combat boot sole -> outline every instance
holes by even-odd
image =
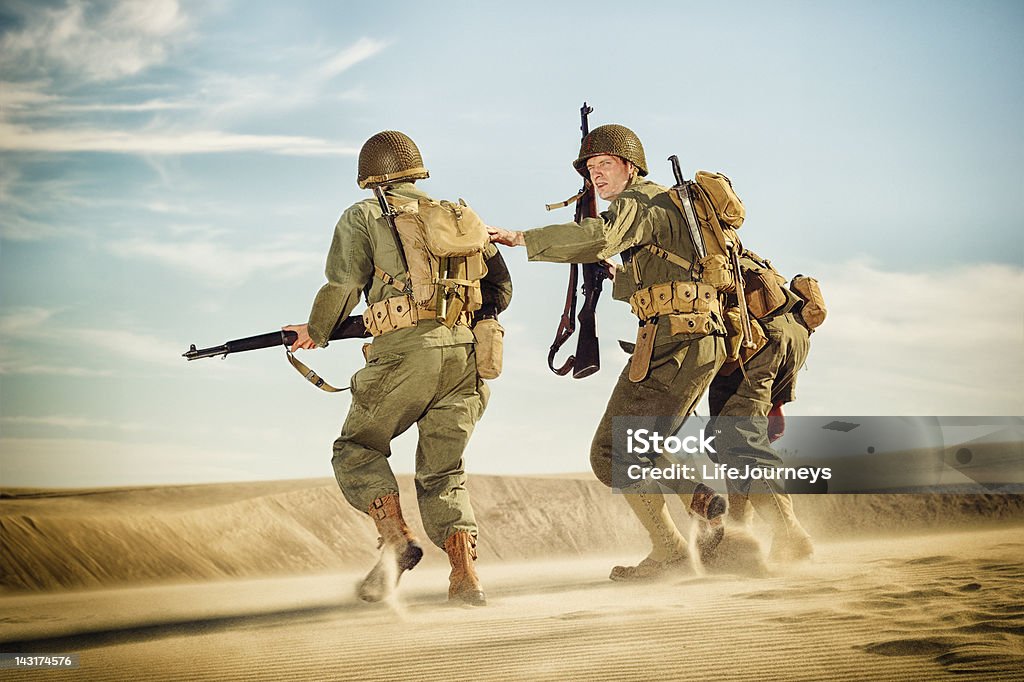
[[[481,589],[471,588],[463,591],[459,591],[449,594],[449,603],[455,605],[486,606],[487,604],[485,593]]]
[[[636,566],[614,566],[609,576],[611,580],[621,582],[652,582],[692,574],[693,570],[690,558],[686,555],[663,561],[655,561],[647,557]]]

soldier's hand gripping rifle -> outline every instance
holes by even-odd
[[[602,263],[571,264],[565,304],[554,341],[550,347],[548,359],[549,368],[560,377],[572,370],[574,378],[582,379],[600,370],[599,344],[596,329],[596,307],[602,290],[603,280],[611,277]],[[549,210],[577,202],[574,221],[578,223],[585,218],[597,217],[596,193],[589,179],[585,179],[583,187],[577,195],[568,201],[545,206]],[[579,276],[577,267],[582,269],[582,287],[584,302],[577,318],[580,324],[576,353],[570,356],[560,368],[554,365],[555,355],[576,330],[575,322],[577,302],[577,288]],[[593,110],[585,101],[580,110],[582,139],[589,134],[588,116]]]

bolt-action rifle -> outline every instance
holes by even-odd
[[[223,345],[199,349],[193,343],[183,355],[189,361],[204,358],[229,355],[229,354],[278,346],[290,347],[297,339],[297,332],[280,330],[245,338],[227,341]],[[337,325],[329,337],[330,341],[351,338],[365,338],[370,336],[366,329],[361,316],[350,316]]]
[[[234,353],[260,349],[282,345],[286,348],[288,362],[313,385],[326,392],[335,393],[349,389],[338,389],[326,382],[307,366],[297,359],[290,351],[290,347],[298,338],[297,332],[280,330],[259,335],[228,341],[221,345],[198,350],[194,344],[182,355],[189,361],[207,357],[224,356]],[[349,338],[365,338],[370,336],[361,316],[350,316],[339,322],[329,336],[329,340],[337,340]]]
[[[571,264],[565,304],[555,338],[549,350],[548,363],[550,369],[559,376],[564,376],[572,369],[574,378],[581,379],[597,372],[600,368],[599,344],[596,329],[596,310],[604,279],[611,277],[602,263],[575,264]],[[577,195],[568,201],[545,206],[549,210],[577,202],[575,217],[577,223],[584,219],[597,217],[596,193],[589,179],[585,179],[583,187]],[[580,276],[578,268],[582,270],[582,288],[584,302],[578,314],[579,326],[576,353],[570,356],[560,368],[554,365],[555,355],[576,330],[577,288]],[[593,110],[585,101],[580,110],[582,139],[589,134],[588,116]]]

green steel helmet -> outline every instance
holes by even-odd
[[[423,167],[423,161],[419,150],[413,140],[401,132],[388,130],[378,133],[367,140],[360,150],[357,181],[360,189],[397,182],[428,178],[430,173]]]
[[[620,157],[636,166],[640,176],[646,176],[648,172],[644,150],[640,141],[634,132],[623,126],[616,124],[609,124],[600,126],[591,131],[582,141],[578,159],[574,162],[574,166],[581,175],[587,177],[586,163],[589,158],[601,155],[612,155]]]

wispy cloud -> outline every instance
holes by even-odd
[[[343,49],[325,62],[320,70],[321,77],[329,79],[349,69],[353,66],[375,55],[387,47],[388,43],[364,37],[352,45]]]
[[[280,65],[248,73],[207,73],[196,83],[194,91],[200,94],[202,105],[201,116],[210,121],[227,122],[250,117],[254,111],[265,115],[269,112],[279,113],[337,102],[365,101],[369,95],[359,86],[341,89],[335,81],[336,77],[387,48],[391,43],[364,37],[340,50],[326,51],[318,46],[293,50],[284,70]]]
[[[830,315],[820,330],[813,335],[807,373],[801,373],[797,410],[822,414],[925,414],[930,415],[1019,414],[1024,405],[1018,388],[1024,375],[1024,358],[1019,351],[1024,343],[1024,269],[1002,265],[974,265],[935,272],[906,273],[880,270],[866,263],[850,263],[819,272]]]
[[[109,329],[71,328],[64,333],[70,341],[88,344],[98,349],[110,352],[112,357],[118,357],[118,362],[139,361],[154,365],[180,367],[182,350],[179,344],[161,338],[120,329],[114,333]]]
[[[159,82],[163,91],[160,96],[109,85],[166,62],[173,46],[184,37],[189,23],[177,0],[122,0],[111,3],[93,3],[75,0],[60,8],[26,7],[22,27],[0,36],[0,67],[5,77],[0,84],[0,151],[64,153],[101,152],[149,156],[249,152],[296,156],[353,156],[359,149],[313,136],[290,134],[291,130],[241,133],[231,131],[256,113],[265,120],[267,114],[337,101],[366,99],[361,89],[345,90],[328,85],[332,79],[383,50],[388,43],[364,37],[349,46],[326,54],[322,47],[304,47],[296,52],[303,63],[287,62],[285,72],[277,61],[255,72],[185,72]],[[101,90],[88,83],[105,83]]]
[[[54,355],[49,351],[37,350],[34,344],[45,343],[79,348],[85,346],[109,352],[110,356],[119,358],[118,362],[139,361],[154,365],[180,367],[181,348],[178,343],[153,336],[135,333],[124,329],[113,332],[108,328],[89,328],[63,323],[60,310],[38,307],[23,307],[10,310],[0,315],[0,340],[4,341],[3,351],[0,355],[0,374],[64,375],[86,377],[109,376],[113,373],[109,366],[85,368],[63,366],[39,360]],[[24,348],[22,343],[11,345],[11,341],[32,342],[32,346]]]
[[[109,248],[116,255],[127,258],[146,259],[223,284],[238,284],[261,272],[276,272],[283,276],[318,268],[323,264],[323,253],[270,245],[259,249],[242,249],[235,245],[203,240],[166,242],[144,239],[135,239],[112,243]]]
[[[15,70],[48,72],[57,69],[92,81],[106,81],[136,74],[167,59],[170,47],[187,26],[187,20],[176,0],[123,0],[111,3],[91,3],[73,0],[64,6],[56,8],[35,8],[24,17],[25,25],[18,31],[7,33],[0,41],[0,65],[5,73]]]
[[[37,107],[43,104],[57,101],[59,97],[45,91],[50,85],[48,81],[37,80],[26,82],[0,81],[0,111],[7,112],[24,109],[28,107]]]
[[[114,376],[114,371],[108,370],[62,365],[27,364],[23,362],[16,362],[9,360],[0,360],[0,375],[59,376],[77,378],[98,378]]]
[[[120,423],[107,420],[100,420],[77,416],[57,415],[46,415],[44,416],[6,416],[0,417],[0,423],[18,426],[33,426],[54,427],[68,429],[98,428],[131,432],[145,430],[145,425],[134,423]]]
[[[110,130],[91,128],[39,128],[0,122],[0,149],[11,151],[74,152],[103,152],[137,154],[192,154],[234,152],[269,152],[278,154],[304,156],[319,155],[356,155],[358,148],[334,145],[319,139],[296,136],[237,134],[219,131],[171,130]]]
[[[25,338],[37,333],[47,322],[53,318],[55,310],[37,307],[22,307],[0,314],[0,336],[6,337]]]

